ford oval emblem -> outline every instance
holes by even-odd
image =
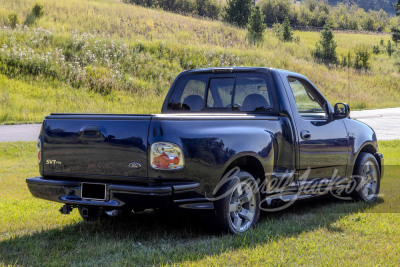
[[[133,162],[129,163],[128,167],[132,169],[140,169],[141,168],[141,164],[136,162]]]

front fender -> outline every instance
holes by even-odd
[[[347,174],[348,176],[352,175],[355,163],[359,154],[362,152],[368,152],[374,155],[378,150],[378,144],[376,135],[373,129],[369,126],[362,122],[348,118],[344,120],[346,128],[348,133],[349,141],[349,155],[348,166],[349,166]]]

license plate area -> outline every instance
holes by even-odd
[[[82,183],[81,188],[81,197],[82,199],[93,200],[105,201],[106,199],[106,186],[105,184],[91,183]]]

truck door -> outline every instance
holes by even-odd
[[[288,95],[293,104],[291,105],[296,126],[298,145],[298,160],[299,182],[300,187],[309,184],[315,183],[318,178],[318,182],[323,188],[325,183],[330,183],[334,179],[340,177],[345,178],[348,155],[348,141],[347,132],[343,120],[334,120],[327,101],[311,83],[301,77],[291,76],[287,76],[283,81],[290,90],[288,90]],[[293,96],[289,95],[291,91]]]

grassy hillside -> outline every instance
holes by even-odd
[[[221,236],[212,235],[205,227],[198,223],[200,217],[192,215],[188,216],[172,213],[167,216],[151,212],[135,213],[126,219],[118,220],[107,220],[103,222],[84,223],[75,209],[69,216],[59,214],[60,204],[32,198],[27,188],[24,178],[38,175],[34,143],[0,143],[0,245],[0,265],[35,266],[107,265],[116,266],[136,265],[141,266],[157,265],[210,266],[242,266],[285,265],[307,266],[312,265],[377,266],[398,266],[400,262],[400,191],[398,184],[400,141],[380,142],[380,150],[385,156],[386,169],[378,202],[372,205],[329,199],[322,199],[296,205],[287,210],[272,214],[263,214],[258,227],[244,236],[225,235]]]
[[[29,26],[15,29],[3,28],[7,23],[9,12],[16,12],[22,23],[28,17],[35,2],[30,0],[0,0],[0,50],[0,123],[40,121],[48,112],[73,112],[154,113],[159,112],[164,97],[175,76],[182,70],[193,68],[215,66],[263,66],[287,69],[299,72],[310,78],[332,103],[340,101],[349,102],[352,108],[359,109],[398,106],[400,101],[399,67],[394,63],[399,60],[397,54],[391,57],[381,54],[371,59],[371,70],[360,72],[332,66],[330,67],[314,62],[311,54],[320,35],[315,32],[295,32],[300,38],[300,43],[281,43],[270,30],[266,34],[264,42],[259,46],[248,45],[245,30],[229,26],[221,22],[196,19],[157,10],[148,9],[110,0],[63,1],[49,0],[43,1],[45,8],[43,17],[29,22]],[[371,48],[383,39],[386,45],[390,35],[375,35],[336,33],[338,56],[344,54],[361,44]]]

